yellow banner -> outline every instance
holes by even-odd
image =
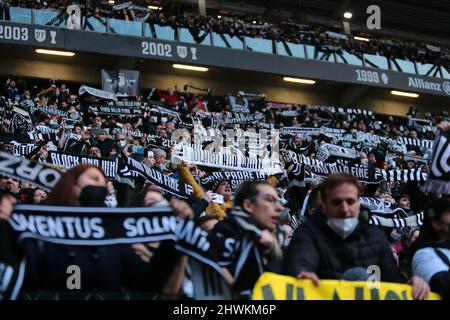
[[[373,282],[357,281],[331,280],[320,280],[320,285],[316,287],[311,280],[299,280],[293,277],[285,276],[266,272],[260,277],[255,285],[253,292],[253,300],[413,300],[411,293],[412,289],[411,285],[383,282],[379,282],[376,287]],[[429,300],[440,300],[440,296],[435,293],[430,293]]]

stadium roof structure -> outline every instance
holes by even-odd
[[[340,27],[340,23],[343,19],[343,13],[348,11],[353,13],[351,24],[352,32],[360,32],[367,31],[366,24],[367,17],[366,10],[369,5],[377,4],[381,9],[381,30],[374,30],[374,32],[389,36],[410,39],[443,45],[450,47],[450,1],[434,0],[357,0],[247,0],[236,1],[226,0],[206,0],[206,8],[217,10],[225,10],[231,13],[239,13],[256,14],[265,17],[275,16],[296,18],[307,24]],[[195,3],[197,0],[179,0],[176,2]]]

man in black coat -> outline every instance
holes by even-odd
[[[317,213],[308,221],[297,229],[294,234],[289,246],[286,259],[286,273],[301,279],[309,279],[318,285],[321,278],[328,279],[365,280],[373,273],[366,271],[371,266],[378,266],[380,271],[380,281],[389,282],[407,282],[401,274],[387,240],[382,230],[368,224],[360,215],[360,209],[359,194],[361,190],[359,183],[354,176],[347,174],[332,174],[325,179],[321,186],[321,192],[324,209],[324,213]],[[416,299],[422,299],[428,296],[429,287],[423,279],[418,277],[414,277],[410,280],[413,287],[412,295]]]
[[[216,224],[210,235],[210,239],[215,250],[218,254],[218,260],[227,276],[227,282],[231,286],[235,299],[250,299],[253,288],[260,275],[265,271],[281,273],[283,266],[283,256],[281,248],[284,240],[278,228],[281,212],[283,208],[275,188],[265,182],[247,181],[239,186],[234,199],[234,207],[228,211],[226,219]]]

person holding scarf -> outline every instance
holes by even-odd
[[[412,247],[412,270],[414,275],[424,278],[429,284],[432,291],[440,294],[443,299],[450,300],[450,200],[447,198],[441,198],[431,202],[425,210],[424,221],[419,237]]]
[[[249,299],[256,281],[263,272],[267,271],[281,273],[283,265],[283,253],[281,248],[284,242],[284,235],[279,228],[280,218],[283,208],[276,189],[266,182],[246,181],[241,184],[237,190],[234,201],[234,207],[228,210],[226,219],[216,224],[214,228],[210,233],[211,241],[219,255],[218,262],[224,269],[225,278],[236,299]]]

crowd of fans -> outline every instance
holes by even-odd
[[[292,178],[295,164],[281,158],[282,171],[265,176],[265,181],[245,181],[235,186],[230,179],[223,178],[207,186],[200,181],[214,172],[227,170],[187,161],[177,161],[175,144],[148,144],[148,136],[169,140],[176,130],[182,128],[187,134],[179,142],[214,129],[224,132],[228,129],[261,130],[265,125],[273,130],[287,127],[343,129],[346,133],[374,135],[399,142],[401,138],[409,138],[413,143],[404,145],[405,149],[382,151],[384,143],[368,144],[360,137],[351,142],[342,140],[325,132],[318,134],[284,133],[280,134],[280,153],[289,151],[313,161],[317,159],[321,146],[328,143],[356,151],[359,156],[350,159],[332,155],[325,162],[374,169],[393,170],[407,169],[428,173],[432,160],[430,147],[416,142],[433,140],[438,132],[450,129],[444,115],[427,115],[429,119],[417,119],[417,109],[412,107],[407,117],[383,116],[355,109],[338,111],[316,106],[272,104],[259,95],[242,93],[236,96],[213,97],[210,90],[194,94],[189,86],[165,90],[152,89],[148,94],[122,99],[147,105],[141,115],[107,115],[90,110],[93,105],[115,105],[110,100],[87,93],[79,94],[78,88],[54,81],[43,87],[23,79],[6,79],[1,100],[1,151],[13,154],[17,144],[30,144],[36,147],[20,156],[42,163],[48,163],[50,152],[60,152],[102,159],[115,159],[125,155],[150,168],[192,186],[194,195],[186,200],[181,200],[148,181],[141,181],[132,187],[106,175],[100,168],[90,165],[80,165],[66,171],[49,194],[28,181],[20,181],[4,173],[0,176],[1,236],[7,238],[7,223],[13,207],[17,203],[74,206],[105,206],[107,196],[113,196],[112,206],[127,207],[158,207],[171,206],[174,214],[184,219],[193,219],[197,225],[217,239],[232,239],[232,250],[218,240],[217,250],[228,262],[223,266],[226,282],[232,290],[234,298],[248,298],[257,279],[264,269],[318,282],[322,279],[362,280],[361,269],[373,265],[381,266],[381,281],[410,283],[413,287],[413,297],[419,299],[426,297],[431,289],[448,299],[450,286],[448,276],[450,200],[422,192],[423,181],[403,179],[371,184],[344,173],[331,175],[326,178],[313,174]],[[176,252],[168,242],[89,247],[64,245],[31,241],[16,252],[25,252],[29,260],[24,292],[66,292],[66,265],[77,264],[87,273],[83,281],[83,291],[108,292],[158,292],[163,296],[197,297],[193,291],[191,258]],[[423,225],[392,227],[368,225],[372,212],[360,204],[359,196],[390,202],[390,206],[401,209],[392,218],[408,218],[422,212],[426,221]],[[248,115],[263,115],[256,121],[234,121],[230,124],[224,119],[241,119],[235,102],[248,103]],[[219,147],[220,153],[250,156],[247,151],[234,146]],[[249,256],[243,242],[249,234],[256,249]],[[193,118],[200,119],[201,126],[183,126]],[[29,134],[54,132],[54,136],[36,137]],[[201,149],[207,148],[211,142],[202,140]]]
[[[188,28],[196,41],[201,42],[207,33],[212,31],[217,33],[240,37],[244,36],[288,42],[296,44],[305,44],[314,46],[325,52],[341,53],[345,50],[361,57],[364,53],[380,55],[392,59],[404,59],[415,62],[442,65],[448,68],[450,56],[448,49],[426,44],[420,44],[398,39],[385,39],[370,35],[370,42],[356,40],[349,36],[343,34],[338,30],[328,30],[322,27],[310,26],[298,23],[294,20],[271,22],[263,22],[257,17],[248,17],[244,18],[236,16],[214,15],[202,16],[194,12],[182,12],[173,5],[166,5],[160,10],[149,10],[143,1],[128,2],[134,7],[113,7],[118,6],[128,1],[116,1],[113,5],[105,1],[35,1],[13,0],[9,4],[13,6],[28,7],[39,9],[49,9],[65,11],[70,4],[78,4],[82,10],[82,15],[86,17],[109,18],[146,22],[176,28]]]

